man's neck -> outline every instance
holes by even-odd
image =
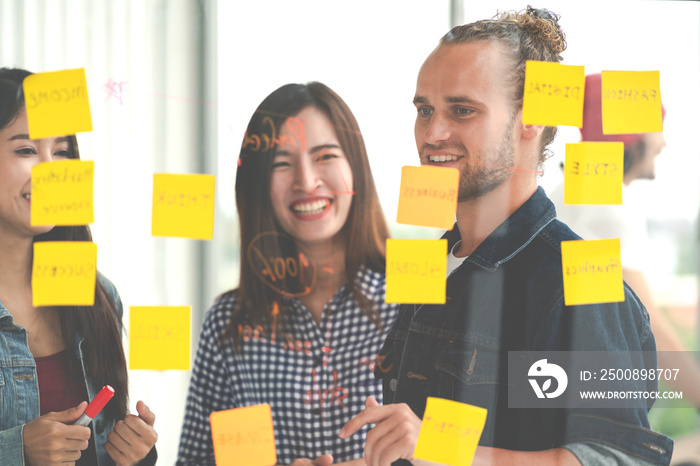
[[[536,178],[531,175],[527,177],[514,175],[511,179],[489,193],[476,199],[458,203],[456,213],[458,226],[461,238],[461,242],[455,253],[455,257],[464,257],[470,254],[502,223],[508,218],[534,194],[537,188]]]

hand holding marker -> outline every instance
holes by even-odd
[[[107,403],[111,400],[114,395],[114,389],[110,386],[106,384],[89,404],[82,415],[72,424],[74,425],[87,426],[99,413]]]

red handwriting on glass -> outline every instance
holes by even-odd
[[[423,425],[428,429],[435,430],[441,433],[463,439],[471,437],[474,440],[478,442],[481,435],[481,429],[474,429],[474,428],[462,425],[450,423],[434,419],[431,415],[423,419]]]
[[[123,87],[128,81],[121,81],[117,82],[110,78],[106,84],[104,85],[104,89],[107,94],[105,101],[111,99],[109,98],[114,98],[119,101],[119,105],[123,105]]]
[[[338,375],[336,369],[333,372],[333,384],[331,388],[328,388],[322,391],[320,387],[309,390],[308,389],[303,399],[304,404],[313,407],[317,401],[322,413],[325,406],[333,406],[335,403],[343,409],[347,409],[347,406],[342,402],[348,397],[348,392],[345,388],[338,386]],[[313,387],[316,387],[316,370],[312,369],[312,379]]]
[[[359,369],[362,370],[365,368],[372,372],[377,368],[383,373],[387,373],[394,366],[391,363],[388,367],[384,367],[382,363],[384,362],[385,356],[379,355],[373,358],[361,357],[359,365]]]
[[[257,341],[262,342],[267,341],[267,337],[264,328],[260,325],[253,327],[249,325],[238,324],[238,331],[241,339],[246,342],[251,341]],[[295,339],[285,332],[282,336],[284,343],[282,347],[286,351],[302,352],[307,355],[312,355],[311,350],[313,345],[310,340],[303,341]],[[276,335],[273,331],[271,336],[270,343],[275,345]]]
[[[185,337],[185,329],[182,325],[164,324],[160,324],[156,325],[138,325],[133,334],[134,338],[139,339],[159,340],[164,339],[170,340],[175,339],[181,339]]]
[[[247,258],[251,267],[264,283],[282,295],[288,297],[299,297],[308,294],[315,284],[317,269],[316,265],[301,248],[292,237],[276,232],[265,232],[256,236],[249,246],[247,252]],[[295,257],[281,257],[269,256],[264,253],[263,243],[270,240],[277,241],[282,250],[294,248],[299,251]]]
[[[212,197],[208,194],[198,194],[174,193],[162,191],[157,194],[156,201],[157,203],[164,204],[169,206],[178,205],[181,207],[201,208],[206,210]]]
[[[255,430],[220,433],[216,435],[217,445],[224,446],[232,446],[262,444],[269,444],[274,443],[273,438],[268,433],[268,428],[262,426],[255,428]]]
[[[35,262],[33,269],[34,269],[34,277],[49,277],[53,278],[58,277],[87,276],[94,273],[95,268],[94,263],[79,264],[43,265]]]
[[[277,146],[286,148],[292,150],[298,146],[299,150],[303,152],[306,150],[306,141],[303,123],[296,117],[290,117],[285,121],[291,134],[287,134],[277,137],[277,130],[274,122],[270,116],[265,116],[262,120],[263,125],[266,124],[269,126],[269,134],[245,134],[242,149],[247,149],[254,152],[272,150]]]

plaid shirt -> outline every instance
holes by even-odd
[[[382,403],[382,382],[373,376],[375,358],[398,311],[398,305],[385,303],[385,278],[382,274],[362,267],[357,278],[365,295],[377,305],[383,324],[381,333],[360,308],[346,285],[341,288],[325,306],[321,323],[317,326],[309,311],[296,299],[288,299],[289,311],[286,315],[286,335],[277,334],[273,343],[269,330],[240,325],[242,352],[236,352],[231,343],[223,345],[218,340],[229,321],[236,302],[236,296],[221,299],[208,311],[202,330],[195,365],[192,374],[178,456],[178,465],[215,465],[209,416],[212,412],[265,403],[271,405],[278,464],[288,464],[298,457],[314,458],[323,454],[333,454],[335,462],[352,460],[363,456],[367,426],[349,439],[341,440],[337,434],[345,423],[364,408],[365,399],[371,395]]]

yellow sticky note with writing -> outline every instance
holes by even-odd
[[[624,144],[620,142],[583,142],[575,144],[566,144],[565,176],[564,185],[564,198],[565,204],[622,204]]]
[[[564,295],[565,294],[565,305],[576,305],[624,301],[624,292],[620,254],[620,239],[616,239],[567,241],[561,241]]]
[[[33,306],[65,306],[69,305],[90,306],[94,305],[95,287],[97,272],[96,266],[97,260],[97,245],[91,242],[83,241],[66,241],[50,242],[34,242],[34,252],[32,274]]]
[[[32,168],[31,191],[31,225],[86,225],[94,221],[93,197],[94,171],[94,161],[67,160],[63,161],[48,162],[37,164]]]
[[[428,397],[422,423],[414,453],[415,458],[447,465],[460,466],[471,464],[486,421],[487,413],[486,409],[446,399]]]
[[[213,175],[189,174],[154,174],[152,222],[152,236],[166,236],[181,237],[207,240],[213,238],[214,212],[215,179]]]
[[[248,466],[270,466],[276,464],[277,460],[271,409],[267,403],[251,406],[210,413],[210,420],[215,461],[218,466],[244,464]]]
[[[662,132],[662,110],[660,90],[660,76],[659,71],[601,71],[601,97],[603,134],[621,134],[655,132]]]
[[[451,229],[454,223],[458,195],[459,181],[459,170],[452,168],[446,168],[430,166],[403,166],[402,173],[397,218],[398,223],[447,229]]]
[[[35,139],[71,135],[78,132],[91,131],[92,127],[85,73],[84,68],[33,74],[24,79],[23,84],[30,139]]]
[[[565,65],[551,62],[527,61],[526,68],[522,119],[524,124],[552,126],[563,125],[582,127],[585,78],[584,66]]]
[[[130,311],[130,328],[129,332],[130,350],[130,359],[129,368],[133,370],[190,370],[190,350],[191,306],[131,306]]]
[[[447,240],[424,240],[386,239],[386,303],[421,303],[444,304],[446,299]]]

